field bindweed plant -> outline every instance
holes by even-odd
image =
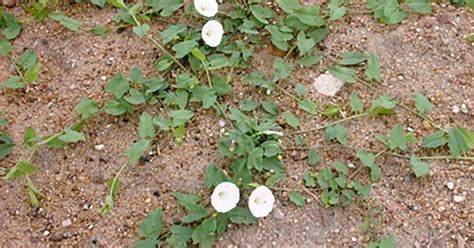
[[[392,97],[380,84],[384,80],[378,55],[369,51],[347,51],[335,58],[318,50],[318,44],[328,37],[330,28],[336,21],[353,12],[348,1],[332,0],[326,5],[302,6],[298,0],[277,0],[273,6],[257,1],[231,1],[224,3],[229,8],[222,12],[221,4],[214,0],[196,0],[189,4],[182,0],[150,0],[127,3],[122,0],[91,0],[92,4],[102,8],[108,5],[116,9],[114,21],[122,29],[128,28],[144,42],[149,42],[159,49],[159,58],[153,64],[156,75],[144,75],[142,68],[134,67],[128,72],[118,72],[104,85],[109,97],[102,106],[90,99],[81,99],[75,108],[80,121],[54,134],[40,136],[31,128],[25,129],[22,155],[14,165],[5,172],[4,180],[24,178],[31,201],[36,206],[44,195],[33,182],[33,176],[38,170],[33,162],[35,154],[44,147],[59,148],[86,140],[81,130],[87,120],[98,114],[117,116],[130,115],[139,111],[138,139],[123,152],[124,160],[115,174],[110,177],[101,212],[106,216],[120,200],[121,175],[137,163],[155,142],[159,146],[158,134],[172,135],[178,145],[186,141],[187,126],[193,119],[197,108],[212,110],[228,124],[218,140],[218,151],[222,158],[222,164],[211,163],[207,166],[204,181],[205,190],[199,194],[178,192],[171,193],[187,214],[169,228],[160,209],[149,212],[139,229],[139,237],[135,247],[155,247],[165,242],[174,247],[185,247],[191,244],[209,248],[218,235],[224,233],[230,224],[250,225],[271,214],[278,196],[274,192],[287,191],[289,200],[299,207],[304,206],[312,197],[324,207],[349,205],[355,201],[362,202],[369,197],[373,185],[383,178],[383,167],[378,159],[383,156],[392,156],[409,160],[412,171],[417,178],[427,175],[430,169],[430,159],[473,160],[474,132],[462,126],[444,127],[438,124],[429,116],[434,107],[429,98],[420,92],[413,92],[413,101],[406,104]],[[346,103],[338,103],[323,107],[309,97],[309,92],[304,85],[295,83],[290,76],[299,68],[315,66],[323,60],[328,62],[327,72],[350,86],[358,83],[371,88],[379,95],[366,106],[358,93],[354,91]],[[11,13],[1,11],[0,24],[4,38],[0,39],[0,55],[9,59],[18,72],[0,85],[3,90],[19,89],[33,82],[41,83],[41,65],[35,51],[27,50],[17,57],[11,43],[21,32],[21,23]],[[398,122],[388,132],[372,137],[384,148],[380,150],[350,146],[351,135],[346,127],[347,122],[363,118],[380,118],[394,116],[399,111],[404,111],[430,124],[436,131],[424,137],[418,137]],[[396,1],[392,0],[372,0],[367,2],[368,10],[379,21],[389,24],[399,23],[407,17],[409,8],[423,14],[431,12],[431,5],[425,0]],[[86,30],[81,22],[55,10],[46,0],[25,7],[34,18],[42,20],[48,18],[73,32],[86,31],[93,35],[107,35],[109,28],[101,25]],[[307,150],[307,167],[301,181],[291,188],[279,188],[287,176],[283,160],[289,150]],[[231,94],[234,77],[239,76],[262,96],[262,100],[248,98],[236,104],[226,103],[225,96]],[[304,115],[324,118],[324,124],[304,131],[301,119],[290,109],[273,101],[275,92],[280,92],[294,102]],[[251,57],[264,47],[275,57],[271,74],[249,67]],[[355,164],[342,161],[326,161],[320,153],[325,149],[334,147],[351,150],[356,158]],[[15,145],[5,131],[0,131],[0,158],[6,157]],[[396,242],[394,235],[388,234],[371,242],[371,247],[393,247]],[[304,135],[309,132],[321,132],[324,138],[323,144],[309,144]],[[151,26],[154,20],[169,23],[164,29],[155,33]],[[295,85],[295,93],[284,88],[283,84]],[[294,138],[294,145],[281,141],[287,137]],[[442,153],[442,155],[424,156],[425,151]],[[6,120],[0,118],[0,127],[7,128]],[[178,14],[183,15],[178,21],[174,16]],[[159,114],[152,110],[163,109]]]

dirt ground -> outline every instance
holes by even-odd
[[[83,130],[87,140],[60,150],[42,149],[33,160],[41,170],[32,178],[47,196],[39,209],[30,206],[21,180],[10,182],[0,181],[0,247],[129,247],[137,238],[138,227],[148,211],[158,208],[164,208],[166,226],[171,225],[184,214],[171,195],[173,191],[210,193],[203,190],[204,167],[214,161],[226,164],[218,155],[217,142],[220,134],[219,119],[211,112],[201,110],[190,125],[183,146],[177,146],[170,134],[160,134],[146,161],[127,171],[114,208],[109,216],[103,217],[99,211],[106,193],[106,179],[117,171],[124,158],[121,153],[137,136],[138,113],[123,117],[100,115],[89,121]],[[472,162],[432,160],[430,176],[417,179],[412,175],[408,160],[382,156],[377,161],[384,173],[381,181],[373,185],[373,191],[367,202],[343,208],[324,208],[314,200],[300,209],[290,202],[286,192],[277,192],[277,204],[271,215],[253,226],[232,226],[226,234],[218,237],[217,247],[366,247],[372,235],[362,232],[360,225],[369,212],[378,211],[382,224],[372,234],[394,233],[400,247],[474,247],[474,167]],[[413,14],[400,25],[388,26],[376,22],[368,15],[350,15],[334,23],[330,35],[319,47],[322,52],[335,56],[342,51],[358,50],[374,52],[380,57],[384,80],[380,87],[368,88],[359,84],[346,84],[335,97],[325,97],[313,93],[313,98],[323,106],[333,103],[344,104],[352,91],[358,91],[366,106],[384,91],[413,107],[412,92],[417,90],[430,97],[436,108],[430,116],[445,127],[460,125],[474,129],[474,45],[467,41],[467,35],[474,31],[474,17],[471,10],[449,6],[435,6],[431,15],[421,16]],[[105,37],[95,37],[83,31],[77,33],[69,32],[51,20],[23,25],[22,34],[14,41],[15,55],[27,48],[35,49],[42,64],[42,72],[37,83],[22,90],[5,90],[0,93],[0,110],[9,122],[8,130],[16,144],[21,144],[24,129],[30,125],[41,134],[56,132],[78,119],[73,110],[80,98],[88,97],[102,103],[107,99],[104,76],[108,79],[117,72],[128,72],[132,66],[142,66],[146,75],[154,74],[152,63],[158,54],[151,44],[141,40],[129,30],[119,33],[114,30]],[[345,125],[350,131],[349,145],[383,150],[383,146],[373,138],[378,134],[385,134],[396,122],[412,128],[420,137],[435,130],[399,108],[396,115],[390,117],[358,119]],[[296,101],[278,92],[268,96],[241,82],[239,77],[234,77],[232,95],[225,97],[226,102],[236,104],[247,98],[275,97],[282,110],[293,110],[301,119],[302,129],[308,129],[326,122],[323,117],[312,117],[296,110]],[[103,24],[112,27],[113,10],[109,8],[101,10],[85,5],[68,9],[72,16],[88,27]],[[284,158],[288,178],[282,187],[288,188],[301,184],[303,173],[309,167],[303,151],[288,151]],[[293,93],[296,82],[300,82],[310,87],[316,77],[325,71],[328,61],[324,59],[321,64],[305,69],[294,70],[289,81],[280,85]],[[318,150],[324,157],[323,166],[336,159],[346,162],[356,161],[355,151],[330,148]],[[264,49],[255,54],[253,65],[269,74],[273,59]],[[8,60],[0,57],[0,83],[15,71]],[[7,158],[0,161],[1,168],[11,167],[22,151],[18,146]],[[306,134],[306,140],[312,145],[325,144],[322,133]],[[453,113],[453,106],[467,105],[468,113]],[[163,109],[149,108],[151,114],[163,113]],[[287,137],[284,146],[292,147],[293,138]],[[454,195],[465,196],[462,202],[454,202]],[[21,17],[27,16],[17,7],[13,12]],[[93,147],[102,143],[105,148],[99,151]],[[447,187],[448,182],[455,184],[452,190]],[[358,176],[366,179],[366,171]],[[417,152],[413,144],[410,150]],[[160,23],[153,27],[161,29]]]

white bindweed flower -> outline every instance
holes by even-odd
[[[217,14],[218,10],[218,4],[216,0],[194,0],[194,6],[197,11],[202,15],[206,17],[212,17]]]
[[[257,218],[266,217],[272,210],[274,205],[275,199],[275,198],[271,190],[265,186],[259,186],[252,192],[249,198],[248,205],[251,212],[253,216]]]
[[[216,47],[221,43],[222,37],[224,33],[223,27],[218,21],[214,20],[210,20],[203,26],[202,31],[202,38],[206,44],[212,47]]]
[[[211,196],[211,203],[216,211],[221,213],[225,213],[235,208],[240,198],[240,193],[238,187],[234,183],[228,182],[223,182],[216,186]]]

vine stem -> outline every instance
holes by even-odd
[[[448,133],[448,130],[447,130],[439,125],[435,123],[428,117],[427,116],[412,109],[402,103],[399,103],[398,106],[407,111],[415,115],[431,124],[431,125],[435,127],[441,131]]]
[[[235,127],[232,121],[221,107],[217,99],[215,105],[218,110],[224,117],[231,126],[235,129]],[[208,82],[209,87],[212,88],[213,86],[209,71],[208,67],[205,61],[201,61],[206,73],[206,75]],[[232,68],[231,72],[231,74],[233,70]],[[228,77],[228,81],[229,79],[231,77]]]
[[[360,113],[362,114],[358,114],[347,117],[330,123],[325,124],[325,125],[314,128],[313,129],[296,131],[297,132],[290,133],[290,135],[294,135],[303,133],[312,132],[324,129],[330,126],[338,124],[354,119],[366,116],[369,115],[366,113]]]
[[[169,57],[182,69],[187,72],[189,72],[189,70],[176,59],[171,53],[167,51],[163,45],[155,39],[154,39],[153,35],[149,34],[146,37],[153,43],[164,53]],[[141,23],[140,23],[133,12],[132,14],[129,8],[127,8],[127,10],[131,16],[137,26],[140,28],[142,27]]]
[[[14,66],[17,72],[23,81],[24,76],[20,69],[16,63],[13,57],[11,56],[9,56],[9,58],[11,62]]]
[[[405,155],[384,150],[379,150],[361,147],[355,147],[346,145],[338,144],[331,144],[333,145],[319,146],[315,146],[307,148],[300,148],[296,147],[284,148],[287,150],[308,150],[312,148],[323,148],[338,147],[342,147],[346,149],[355,150],[360,150],[368,152],[378,153],[382,153],[378,156],[382,155],[386,155],[405,159],[409,159],[414,155]],[[423,160],[444,160],[448,159],[455,160],[465,160],[474,161],[474,157],[472,156],[460,156],[458,157],[450,155],[441,155],[437,156],[417,156],[418,159]]]

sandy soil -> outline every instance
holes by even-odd
[[[70,146],[63,150],[42,149],[33,160],[42,169],[32,178],[47,196],[40,208],[30,207],[21,181],[8,182],[0,181],[0,244],[5,247],[127,247],[137,240],[137,230],[147,211],[163,207],[167,226],[179,219],[183,213],[169,193],[175,191],[207,193],[203,190],[204,167],[214,161],[225,163],[219,157],[216,144],[220,133],[219,120],[212,112],[200,111],[188,130],[188,135],[182,146],[177,146],[170,134],[160,134],[147,160],[124,173],[123,184],[112,213],[105,218],[98,212],[106,192],[105,180],[117,171],[124,158],[120,153],[138,136],[136,130],[139,113],[117,118],[101,114],[89,121],[84,129],[87,141]],[[378,161],[384,174],[381,181],[375,184],[371,197],[363,204],[354,204],[349,207],[326,209],[314,201],[302,208],[297,208],[289,200],[286,192],[278,192],[276,207],[271,215],[254,226],[232,226],[228,232],[218,238],[217,246],[262,247],[365,247],[372,235],[394,232],[401,247],[474,247],[474,167],[472,163],[455,161],[432,161],[430,176],[418,179],[411,174],[408,160],[382,156]],[[370,101],[385,91],[413,107],[412,93],[415,89],[430,97],[436,107],[431,116],[445,127],[461,124],[474,129],[474,47],[465,37],[473,31],[474,23],[472,12],[465,8],[435,6],[433,14],[425,16],[412,15],[400,25],[385,26],[364,15],[351,15],[333,24],[331,34],[319,47],[323,52],[335,56],[341,52],[355,49],[377,53],[381,60],[384,81],[380,87],[370,89],[362,85],[347,85],[333,98],[313,94],[313,98],[323,106],[333,103],[344,104],[353,90],[359,92],[367,108]],[[137,38],[130,30],[120,33],[114,31],[104,37],[94,37],[86,32],[71,33],[52,21],[24,24],[21,36],[14,41],[15,54],[27,48],[34,49],[39,55],[43,71],[37,83],[22,90],[0,92],[0,109],[10,123],[8,131],[17,144],[21,143],[23,130],[30,125],[41,134],[55,133],[78,118],[72,111],[81,97],[89,97],[101,103],[108,97],[104,90],[105,81],[101,77],[109,78],[117,72],[128,72],[132,66],[143,66],[146,76],[154,73],[152,62],[158,55],[151,45]],[[403,110],[397,110],[397,114],[391,117],[359,119],[346,125],[351,134],[349,145],[378,149],[383,147],[373,136],[383,134],[397,122],[410,127],[420,136],[435,130]],[[282,187],[292,187],[301,183],[303,172],[309,168],[304,151],[288,151],[284,159],[289,177]],[[110,25],[114,12],[110,9],[100,10],[85,6],[70,8],[71,15],[90,27],[100,24]],[[324,60],[320,65],[293,71],[290,81],[280,85],[293,93],[296,82],[310,86],[316,76],[324,72],[328,62]],[[325,122],[324,118],[309,116],[295,109],[297,103],[283,94],[275,93],[275,97],[282,110],[292,110],[301,118],[302,128],[307,129]],[[227,102],[236,104],[245,98],[267,98],[235,77],[233,95],[226,97]],[[322,166],[334,160],[356,161],[354,151],[335,148],[319,150],[325,157]],[[367,213],[380,210],[382,224],[370,233],[363,233],[360,226]],[[254,61],[255,67],[268,71],[274,59],[259,50]],[[0,58],[0,81],[4,81],[14,70],[5,58]],[[0,162],[0,167],[9,168],[19,156],[21,151],[17,146],[10,156]],[[306,134],[306,140],[312,145],[324,144],[322,133]],[[467,104],[469,114],[453,113],[452,107]],[[466,199],[458,204],[453,201],[453,195],[463,195]],[[292,146],[293,138],[287,138],[284,145]],[[101,143],[106,147],[99,151],[93,147]],[[163,109],[146,109],[155,115]],[[448,182],[454,183],[454,190],[446,187]],[[20,9],[14,9],[14,13],[25,16]],[[366,179],[366,171],[358,176]]]

